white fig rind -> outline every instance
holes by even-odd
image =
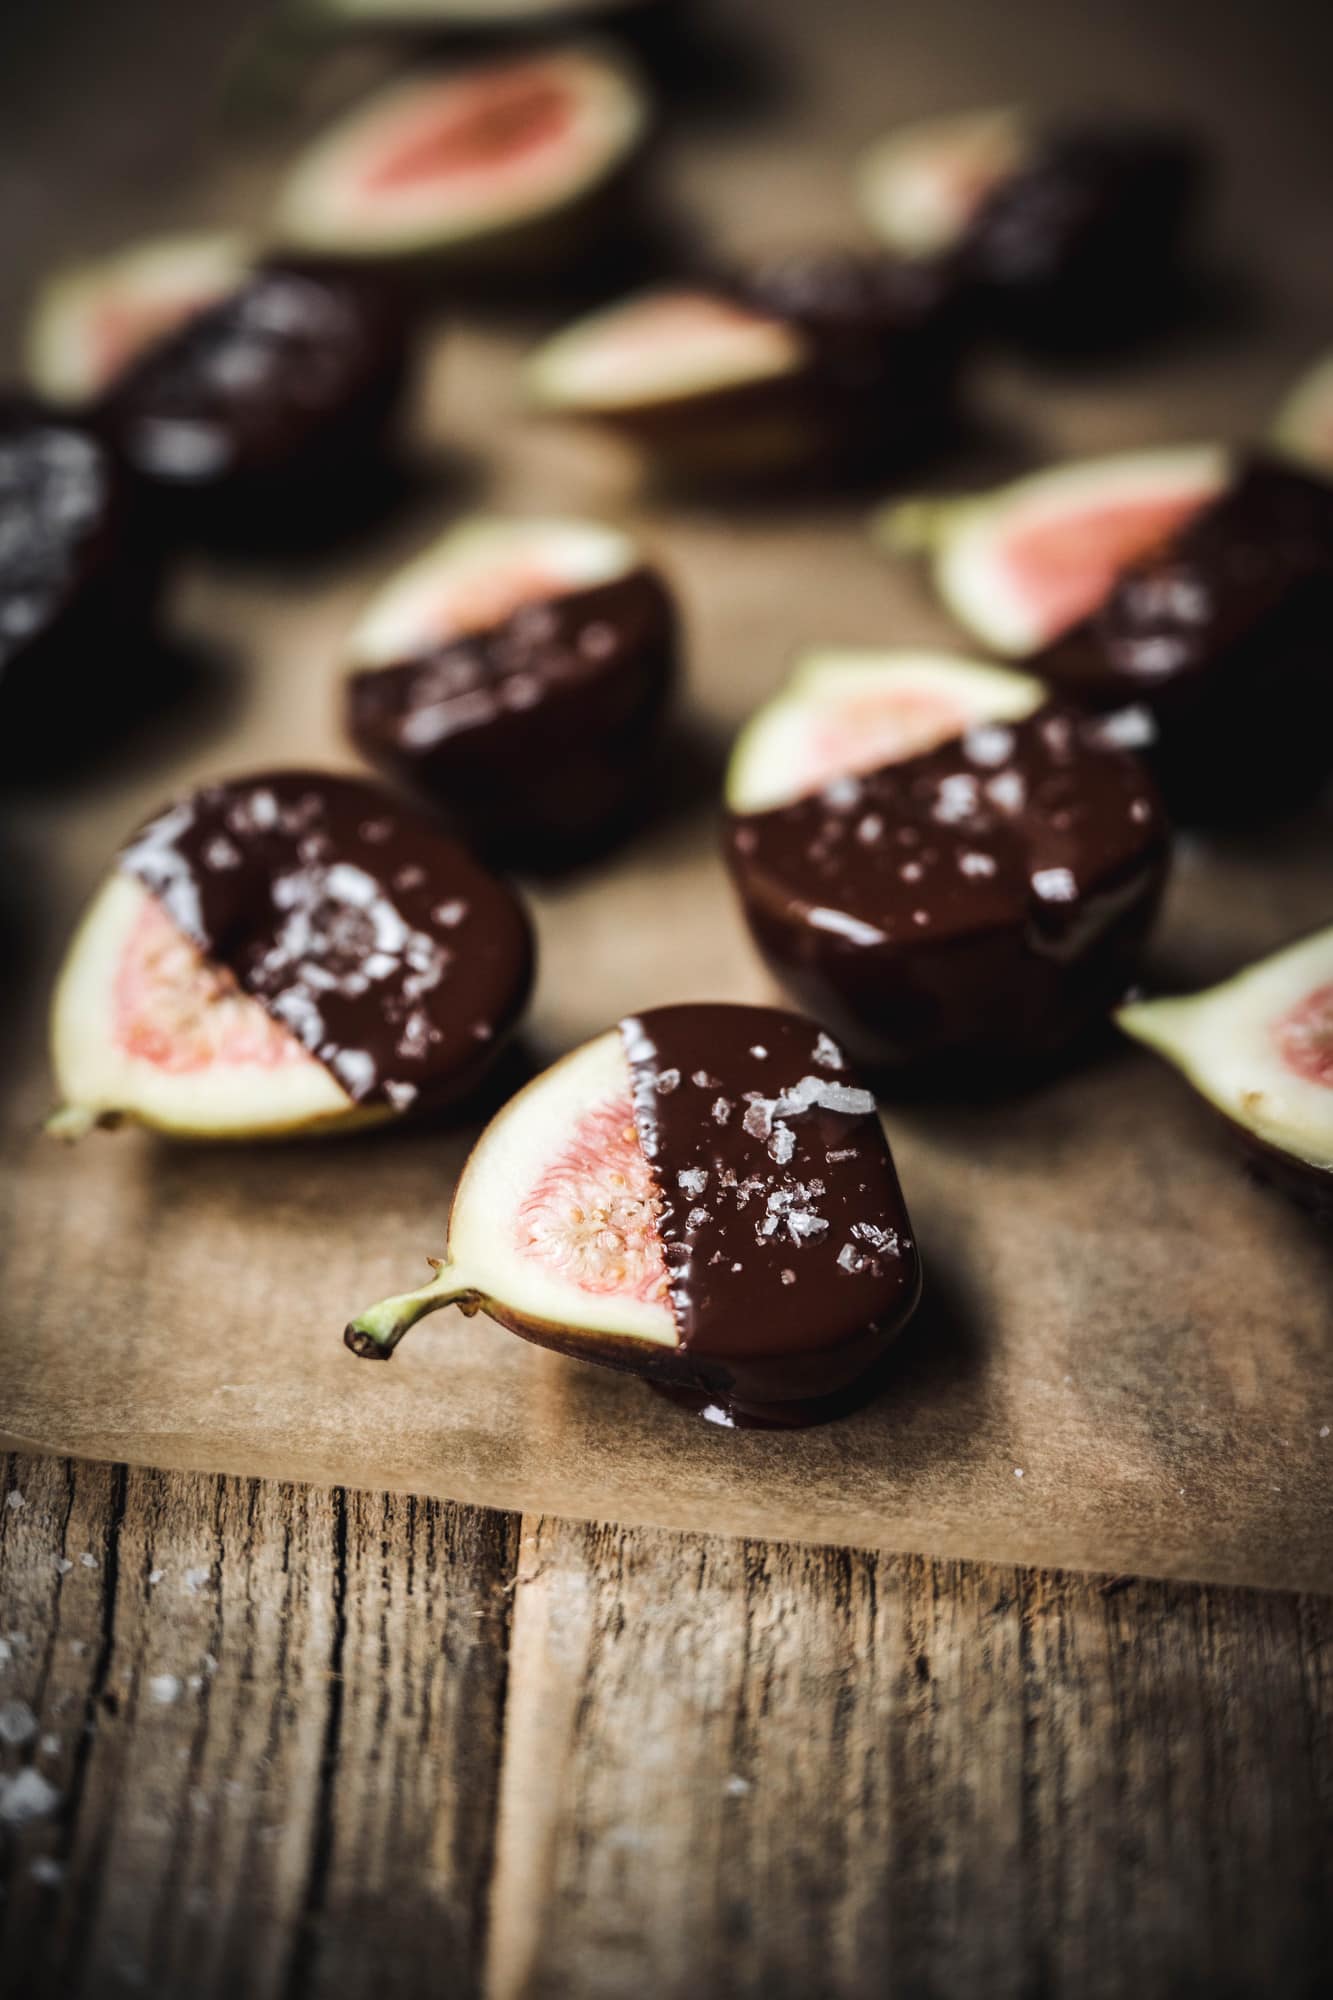
[[[283,1136],[334,1125],[367,1124],[386,1114],[377,1107],[357,1107],[323,1064],[297,1046],[291,1060],[273,1064],[221,1061],[184,1072],[173,1072],[127,1050],[116,1037],[116,986],[128,945],[151,898],[148,891],[129,875],[117,871],[108,878],[87,912],[69,948],[53,1000],[51,1030],[53,1067],[64,1104],[50,1122],[56,1136],[76,1136],[99,1123],[135,1122],[180,1137],[227,1139]]]
[[[279,238],[292,247],[352,257],[394,257],[464,248],[516,233],[591,193],[628,159],[647,133],[648,103],[629,65],[617,55],[590,47],[572,47],[531,57],[412,78],[386,87],[331,129],[299,159],[280,193],[274,224]],[[491,81],[528,76],[548,79],[567,96],[569,118],[549,147],[519,148],[507,171],[492,160],[484,168],[411,178],[398,188],[366,187],[366,178],[379,159],[401,147],[403,128],[418,120],[426,131],[433,115],[467,114],[468,100]]]
[[[565,518],[478,516],[452,527],[389,580],[372,599],[352,633],[348,651],[353,666],[372,668],[404,660],[465,633],[489,628],[530,597],[546,597],[611,583],[637,566],[640,559],[631,537],[599,523]]]
[[[1237,1124],[1280,1151],[1315,1166],[1333,1169],[1333,1088],[1296,1074],[1280,1057],[1273,1030],[1285,1014],[1313,992],[1333,984],[1333,926],[1252,965],[1220,985],[1191,996],[1134,1003],[1120,1009],[1115,1017],[1122,1030],[1171,1061],[1205,1099]]]
[[[1010,107],[912,122],[875,143],[863,156],[857,175],[861,210],[879,239],[896,254],[910,258],[927,257],[949,250],[961,239],[987,193],[1021,165],[1031,143],[1029,126],[1020,110]]]
[[[33,388],[46,400],[64,407],[78,407],[102,393],[140,349],[132,345],[116,368],[107,369],[97,347],[97,316],[118,301],[154,314],[150,340],[226,296],[241,283],[251,263],[251,247],[238,235],[224,231],[153,238],[55,273],[40,290],[24,338],[25,372]]]
[[[1045,684],[1032,677],[949,654],[923,651],[826,648],[803,656],[783,690],[752,717],[735,744],[726,777],[726,802],[734,813],[755,813],[785,805],[817,788],[803,780],[813,728],[843,707],[855,713],[859,740],[841,775],[852,775],[924,751],[976,726],[1022,720],[1048,699]],[[900,752],[892,750],[894,708],[918,710]],[[921,707],[939,698],[939,728],[922,727]],[[882,701],[887,726],[880,736],[871,717]]]
[[[1030,475],[975,499],[895,504],[878,512],[871,529],[879,543],[896,553],[924,550],[932,556],[934,585],[961,626],[993,651],[1012,658],[1032,654],[1096,606],[1105,574],[1105,558],[1092,560],[1083,610],[1052,625],[1049,614],[1033,603],[1007,553],[1013,535],[1048,524],[1052,530],[1067,522],[1073,541],[1081,518],[1118,505],[1191,503],[1202,506],[1222,492],[1233,475],[1232,457],[1223,446],[1205,445],[1140,451],[1075,462]]]
[[[525,386],[530,403],[549,412],[611,416],[632,413],[784,379],[800,370],[807,357],[804,343],[795,329],[702,291],[662,289],[641,293],[581,319],[547,341],[530,357],[525,370]]]

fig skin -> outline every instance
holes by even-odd
[[[538,872],[559,872],[605,849],[640,808],[677,669],[678,633],[674,601],[657,572],[643,566],[614,581],[524,605],[487,632],[459,636],[427,654],[350,674],[344,691],[348,734],[371,763],[436,806],[461,833],[497,861]],[[469,674],[471,688],[490,697],[486,713],[432,743],[420,744],[413,725],[451,668]],[[542,691],[527,707],[505,702],[506,676],[514,670]],[[601,657],[589,662],[579,639],[590,632],[608,636]],[[577,677],[550,674],[569,657],[580,663]]]
[[[1186,823],[1241,821],[1290,810],[1323,784],[1333,766],[1333,549],[1333,487],[1273,461],[1255,459],[1219,499],[1189,520],[1157,553],[1129,566],[1097,611],[1024,662],[1063,697],[1101,711],[1140,701],[1152,711],[1159,737],[1149,756],[1175,818]]]
[[[96,408],[94,422],[154,503],[168,532],[252,548],[316,543],[346,531],[387,483],[386,437],[406,385],[409,361],[408,318],[404,297],[391,281],[325,260],[285,257],[262,264],[235,291],[152,345],[118,378]],[[238,359],[247,365],[238,385],[231,364]]]
[[[910,910],[899,911],[900,924],[813,924],[808,915],[814,879],[788,879],[783,850],[804,853],[825,809],[819,796],[753,815],[730,814],[725,832],[726,856],[749,929],[775,979],[806,1009],[823,1021],[887,1095],[1001,1094],[1043,1077],[1103,1023],[1136,975],[1141,947],[1160,906],[1169,864],[1169,826],[1150,773],[1132,753],[1108,750],[1102,804],[1118,814],[1131,793],[1145,805],[1133,840],[1119,836],[1093,879],[1080,879],[1076,902],[1044,910],[1029,889],[1025,864],[983,918],[953,917],[947,887],[937,922],[909,933]],[[966,766],[958,742],[884,768],[901,800]],[[1073,731],[1091,726],[1070,712],[1046,709],[1006,728],[1027,742],[1054,720]],[[896,836],[892,803],[874,795],[874,773],[861,811],[883,820],[886,844]],[[944,825],[932,831],[942,847],[950,834],[968,848],[987,849],[987,836]],[[1035,766],[1028,772],[1029,788],[1037,795],[1052,777]],[[902,899],[932,909],[931,891]],[[919,843],[899,850],[907,863],[926,848]],[[1011,867],[1000,854],[1000,880]]]
[[[19,533],[6,538],[9,552],[0,565],[0,594],[27,612],[23,636],[0,640],[0,774],[17,778],[60,769],[106,738],[159,694],[162,662],[153,638],[154,613],[163,573],[162,551],[136,490],[103,442],[81,422],[23,397],[0,398],[0,516],[12,514]],[[48,487],[55,480],[66,496],[61,527],[42,515],[36,488]],[[72,527],[68,501],[80,494],[82,519]]]

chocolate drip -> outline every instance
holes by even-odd
[[[1017,723],[981,727],[931,752],[830,784],[819,794],[764,813],[732,816],[727,833],[728,857],[753,932],[781,977],[867,1061],[892,1066],[963,1054],[1012,1063],[1056,1049],[1120,997],[1166,876],[1167,828],[1154,785],[1142,761],[1114,741],[1126,726],[1048,709]]]
[[[119,865],[154,893],[178,927],[325,1065],[357,1104],[389,1103],[395,1110],[461,1093],[481,1074],[523,1007],[532,977],[532,941],[526,917],[514,894],[455,843],[373,786],[331,774],[286,771],[210,786],[157,814],[125,847]]]
[[[660,1227],[682,1350],[707,1380],[728,1379],[753,1401],[829,1395],[860,1374],[904,1322],[916,1303],[921,1277],[909,1220],[874,1104],[829,1036],[804,1018],[772,1009],[701,1003],[653,1009],[620,1024],[631,1073],[636,1128],[661,1194]]]
[[[365,755],[389,772],[431,794],[478,838],[507,852],[530,840],[574,838],[620,808],[637,784],[676,670],[676,614],[668,591],[656,573],[644,566],[605,584],[525,603],[492,628],[451,640],[413,660],[354,673],[347,683],[348,730]]]

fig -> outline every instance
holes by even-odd
[[[1202,157],[1189,138],[1173,130],[1124,121],[1091,120],[1047,129],[1028,115],[1005,110],[924,123],[884,140],[866,157],[861,176],[863,206],[872,225],[895,252],[949,258],[985,321],[1009,337],[1043,349],[1098,346],[1141,332],[1175,302],[1179,248],[1204,180]]]
[[[1157,732],[1152,758],[1175,816],[1183,820],[1237,819],[1288,809],[1324,783],[1333,767],[1333,677],[1327,667],[1333,648],[1333,487],[1277,463],[1252,460],[1208,506],[1193,513],[1155,549],[1126,566],[1095,610],[1030,659],[1030,667],[1066,698],[1105,711],[1136,701],[1151,709]]]
[[[243,281],[251,262],[246,244],[233,234],[202,233],[151,239],[56,273],[41,288],[30,319],[25,340],[26,370],[36,392],[51,405],[76,407],[96,403],[139,355],[191,317],[229,295]]]
[[[582,857],[623,827],[643,796],[675,667],[677,617],[668,589],[624,534],[583,520],[477,518],[454,528],[383,588],[353,634],[345,706],[350,735],[370,761],[428,797],[475,842],[519,865],[552,868]]]
[[[1273,444],[1283,455],[1319,475],[1333,478],[1333,353],[1324,356],[1301,377],[1282,402],[1273,428]]]
[[[149,653],[146,642],[161,566],[135,495],[104,443],[80,423],[21,401],[0,401],[0,753],[6,773],[26,772],[113,723],[136,700],[141,658],[146,672]]]
[[[149,347],[118,377],[101,406],[99,424],[136,476],[170,505],[170,517],[206,535],[235,533],[254,542],[280,540],[335,522],[373,486],[386,428],[405,381],[408,337],[400,300],[380,279],[314,262],[264,265],[228,294]]]
[[[360,1356],[384,1359],[421,1316],[454,1302],[549,1348],[645,1376],[715,1421],[793,1424],[826,1417],[881,1355],[915,1309],[920,1261],[872,1093],[861,1087],[832,1038],[810,1022],[776,1009],[692,1003],[647,1010],[577,1049],[521,1091],[484,1130],[459,1181],[449,1220],[448,1253],[425,1290],[385,1300],[350,1322],[345,1341]]]
[[[629,164],[647,132],[647,98],[624,60],[600,49],[571,47],[393,82],[341,121],[299,160],[282,189],[275,220],[280,240],[301,250],[361,259],[431,257],[530,259],[564,248],[571,232],[591,221],[594,203]]]
[[[421,815],[392,801],[374,785],[328,773],[282,771],[211,785],[175,802],[147,822],[126,845],[69,947],[52,1006],[54,1071],[65,1102],[49,1125],[62,1138],[129,1120],[169,1133],[204,1138],[253,1138],[343,1128],[440,1106],[467,1093],[486,1072],[524,1007],[532,978],[532,942],[528,919],[512,891]]]
[[[1165,1057],[1224,1119],[1245,1148],[1256,1171],[1333,1223],[1333,926],[1256,962],[1221,984],[1196,995],[1136,1002],[1120,1009],[1115,1018],[1126,1033]]]
[[[818,792],[836,781],[916,756],[986,723],[1015,721],[1035,711],[1049,696],[1041,683],[1024,675],[945,654],[894,649],[826,648],[804,654],[782,692],[755,713],[737,740],[726,775],[726,803],[735,815],[763,812]]]
[[[1222,447],[1212,445],[1155,449],[1072,462],[1038,472],[977,497],[893,503],[878,514],[873,529],[882,544],[893,551],[930,555],[936,590],[964,628],[990,649],[1008,656],[1030,655],[1097,609],[1125,565],[1150,551],[1224,491],[1233,474],[1229,455]]]
[[[901,675],[938,695],[940,728],[947,706],[969,714],[963,731],[924,749],[909,729],[898,760],[828,778],[813,792],[771,720],[737,761],[725,839],[727,859],[753,937],[779,981],[829,1025],[855,1056],[896,1090],[1010,1087],[1050,1064],[1096,1025],[1127,990],[1165,881],[1169,831],[1150,771],[1123,740],[1142,717],[1090,718],[1042,701],[1038,684],[1002,670],[938,664],[924,676],[919,663]],[[857,751],[839,713],[841,687],[833,680],[833,731]],[[806,697],[807,728],[818,705],[817,685]]]
[[[684,472],[751,472],[810,461],[841,469],[898,460],[920,450],[946,427],[959,349],[950,288],[936,274],[882,257],[829,249],[785,256],[711,284],[645,292],[584,318],[547,341],[528,362],[529,399],[541,411],[614,423],[662,463]]]

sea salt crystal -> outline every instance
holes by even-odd
[[[970,761],[988,767],[994,767],[1003,763],[1013,750],[1014,740],[1011,730],[997,725],[983,725],[968,731],[963,738],[963,750]]]
[[[55,1566],[58,1574],[63,1575],[68,1574],[74,1566],[73,1561],[66,1557],[61,1557],[56,1559]]]
[[[1021,776],[1014,772],[1002,772],[987,783],[986,791],[993,803],[1005,810],[1016,811],[1022,809],[1026,796],[1026,787]]]
[[[59,1885],[64,1878],[64,1866],[52,1856],[39,1856],[34,1858],[29,1867],[29,1875],[41,1887],[54,1887]]]
[[[872,845],[879,839],[883,831],[884,822],[879,814],[866,814],[858,823],[856,830],[856,838],[862,845]]]
[[[968,773],[954,773],[945,777],[940,783],[935,803],[932,809],[933,817],[942,824],[956,824],[974,814],[978,805],[978,781]]]
[[[1063,867],[1053,867],[1036,871],[1031,879],[1033,890],[1040,899],[1049,902],[1070,902],[1077,898],[1077,884],[1070,870]]]
[[[678,1088],[681,1080],[681,1074],[678,1068],[670,1068],[660,1072],[655,1081],[655,1086],[659,1094],[670,1094]]]
[[[786,1165],[792,1157],[796,1142],[795,1135],[790,1126],[778,1121],[774,1126],[768,1144],[768,1150],[770,1155],[778,1165]]]
[[[17,1511],[23,1508],[25,1504],[24,1498],[20,1490],[16,1487],[8,1491],[5,1498],[5,1506],[12,1511]]]
[[[978,878],[995,876],[997,865],[995,859],[988,853],[977,851],[964,851],[958,857],[957,864],[960,872],[967,877]]]
[[[772,1101],[757,1097],[747,1105],[743,1120],[743,1129],[747,1135],[757,1139],[767,1139],[772,1126],[773,1110]]]
[[[29,1741],[37,1732],[37,1718],[28,1704],[20,1700],[10,1700],[0,1704],[0,1741],[11,1746],[19,1746]]]
[[[836,1260],[838,1267],[852,1275],[858,1275],[866,1268],[870,1260],[855,1244],[849,1241],[843,1245]]]
[[[176,1676],[169,1673],[151,1677],[148,1682],[148,1691],[153,1701],[161,1705],[169,1705],[177,1701],[182,1691],[182,1681]]]
[[[752,1057],[762,1060],[767,1058],[768,1052],[765,1046],[761,1045],[752,1045],[749,1051]]]
[[[698,1231],[710,1218],[710,1211],[703,1207],[696,1207],[690,1210],[687,1220],[687,1225],[691,1230]]]
[[[870,1244],[874,1249],[887,1253],[896,1252],[899,1246],[899,1238],[895,1231],[870,1222],[861,1222],[853,1225],[851,1231],[853,1238]]]
[[[825,1232],[829,1228],[828,1220],[807,1210],[790,1210],[786,1218],[788,1230],[793,1238],[798,1241],[807,1240]]]
[[[821,1031],[818,1037],[812,1053],[812,1060],[821,1067],[838,1070],[845,1067],[845,1059],[839,1047],[826,1032]]]
[[[875,1099],[872,1093],[865,1089],[827,1081],[822,1086],[818,1102],[824,1109],[854,1116],[866,1115],[875,1111]]]
[[[707,1186],[709,1175],[707,1170],[702,1168],[690,1168],[678,1171],[677,1184],[688,1196],[695,1198],[702,1195]]]
[[[825,1154],[826,1163],[833,1164],[857,1157],[858,1148],[853,1147],[827,1150]]]
[[[211,1566],[190,1567],[183,1573],[182,1582],[187,1592],[194,1594],[211,1582]]]
[[[1014,1467],[1014,1476],[1019,1479],[1024,1478],[1024,1468]]]
[[[914,860],[903,864],[898,871],[901,879],[906,882],[915,882],[921,879],[924,872],[922,862]]]
[[[450,928],[455,927],[462,922],[467,913],[467,904],[461,899],[451,899],[436,905],[432,912],[433,920],[444,927]]]
[[[22,1825],[49,1816],[60,1802],[60,1793],[35,1768],[27,1767],[10,1778],[0,1778],[0,1822],[13,1826]]]
[[[780,1274],[780,1278],[783,1285],[790,1285],[796,1283],[796,1274],[794,1270],[788,1268],[782,1270]]]
[[[79,1559],[80,1564],[86,1568],[93,1570],[99,1568],[98,1558],[90,1552],[84,1552]]]
[[[847,808],[855,804],[861,795],[861,784],[855,777],[842,776],[833,780],[824,788],[821,797],[828,806],[837,809]]]
[[[166,1574],[165,1570],[159,1568],[155,1568],[149,1572],[147,1580],[150,1586],[154,1586],[161,1582]]]
[[[693,1084],[702,1089],[717,1088],[718,1079],[711,1077],[706,1070],[701,1069],[694,1072],[692,1078]]]
[[[730,1101],[720,1095],[714,1102],[711,1109],[714,1121],[721,1125],[725,1125],[728,1121],[732,1108]]]

